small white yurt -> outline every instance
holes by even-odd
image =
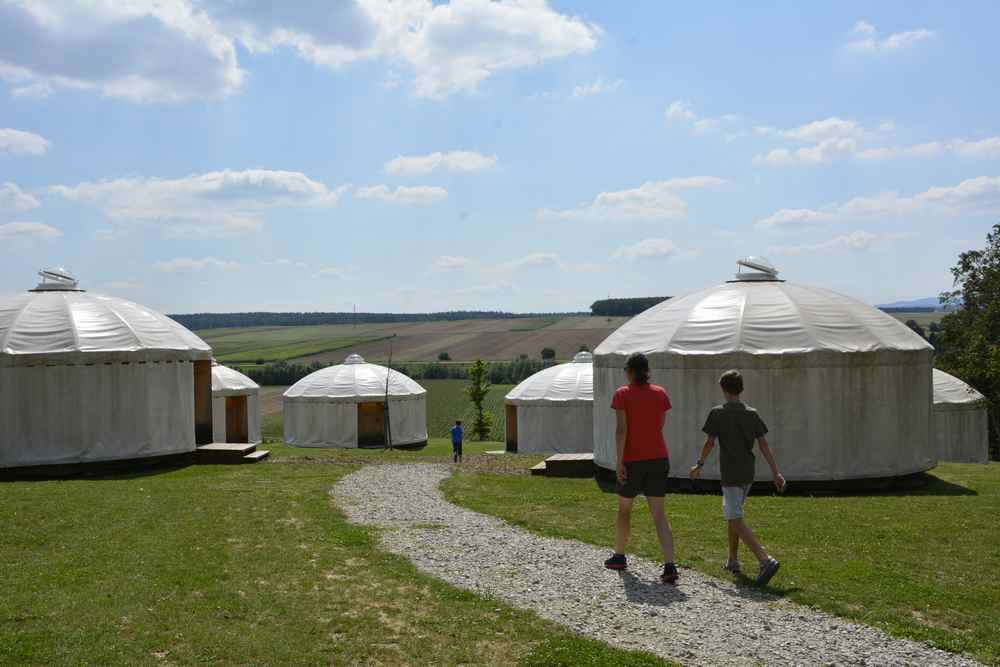
[[[934,396],[933,401],[934,443],[937,459],[965,463],[987,463],[989,451],[989,422],[988,409],[985,397],[969,385],[944,371],[933,369]]]
[[[245,375],[231,368],[213,362],[212,372],[213,422],[214,443],[244,443],[257,444],[261,443],[260,415],[258,398],[259,385]]]
[[[197,444],[211,442],[211,349],[204,341],[181,325],[162,314],[129,301],[84,291],[64,269],[40,271],[44,281],[28,293],[0,301],[0,468],[83,463],[155,457],[193,452]]]
[[[587,351],[574,355],[573,361],[543,369],[524,380],[505,396],[507,451],[538,453],[572,453],[593,451],[593,355]]]
[[[612,470],[615,462],[614,415],[609,407],[614,390],[626,381],[622,369],[629,354],[640,351],[649,357],[652,382],[665,386],[674,404],[664,427],[672,461],[671,476],[686,477],[705,439],[701,430],[709,410],[724,401],[717,380],[728,369],[740,369],[745,381],[744,401],[758,410],[771,431],[768,437],[784,475],[788,480],[827,481],[896,477],[928,470],[936,464],[930,439],[933,347],[895,318],[860,301],[827,290],[784,282],[767,260],[749,258],[738,263],[741,270],[732,281],[662,302],[628,321],[601,343],[594,353],[594,451],[596,464]],[[718,451],[709,458],[703,477],[718,480]],[[758,454],[757,479],[770,480],[770,470]]]
[[[426,411],[426,390],[406,375],[379,365],[367,363],[360,355],[350,354],[342,364],[321,369],[307,376],[289,388],[283,395],[284,435],[286,443],[306,447],[337,447],[348,448],[385,446],[387,430],[393,446],[420,446],[427,442]]]

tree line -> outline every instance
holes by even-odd
[[[611,298],[595,301],[591,306],[591,315],[608,317],[615,316],[634,316],[672,297],[636,297],[634,298]]]

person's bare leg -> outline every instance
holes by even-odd
[[[770,556],[759,542],[750,527],[741,518],[728,521],[731,528],[736,531],[739,537],[755,555],[760,563],[764,563],[769,560]]]
[[[647,502],[663,554],[665,562],[670,563],[674,563],[674,547],[671,527],[665,513],[664,504],[664,497],[647,497]]]
[[[626,498],[619,495],[619,502],[616,520],[616,530],[615,553],[624,555],[630,535],[630,519],[634,498]]]
[[[734,564],[738,562],[738,557],[739,535],[732,521],[727,522],[728,540],[729,551],[728,560],[729,564]]]

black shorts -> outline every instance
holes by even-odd
[[[463,444],[461,443],[453,443],[453,453],[461,455],[462,453]]]
[[[625,462],[627,477],[625,483],[617,483],[616,491],[619,496],[627,498],[635,498],[639,493],[647,497],[661,497],[665,496],[668,484],[669,464],[669,458],[663,458]]]

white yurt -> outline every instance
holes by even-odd
[[[968,384],[941,370],[933,369],[933,421],[934,425],[933,442],[936,457],[940,460],[965,463],[987,463],[989,451],[989,424],[988,409],[985,397]]]
[[[593,451],[593,355],[587,351],[575,355],[572,362],[556,365],[537,372],[520,383],[505,396],[507,451],[539,453],[572,453]]]
[[[392,446],[417,446],[427,443],[426,390],[406,375],[379,365],[367,363],[360,355],[350,354],[342,364],[321,369],[307,376],[289,388],[283,395],[284,435],[286,443],[306,447],[383,447],[386,440],[386,412]]]
[[[767,260],[751,258],[739,262],[740,271],[733,280],[663,302],[626,322],[595,350],[594,462],[609,470],[615,465],[614,416],[609,406],[614,390],[626,381],[622,369],[629,354],[640,351],[649,357],[653,382],[665,386],[674,405],[664,424],[673,477],[684,477],[697,458],[705,438],[701,430],[709,410],[724,401],[717,380],[728,369],[740,369],[745,381],[744,401],[758,410],[771,431],[768,438],[784,475],[788,480],[825,481],[895,477],[928,470],[936,464],[930,441],[933,349],[926,341],[891,316],[857,300],[823,289],[784,282]],[[705,467],[704,478],[718,479],[718,454],[716,450]],[[770,470],[758,454],[758,480],[770,480]]]
[[[194,452],[196,443],[211,442],[211,349],[203,340],[170,318],[133,302],[84,291],[64,269],[42,270],[43,282],[30,292],[0,301],[0,468],[81,463],[144,458]]]
[[[261,443],[260,414],[258,398],[259,385],[244,374],[213,361],[212,372],[213,421],[213,437],[215,443],[244,443],[257,444]]]

